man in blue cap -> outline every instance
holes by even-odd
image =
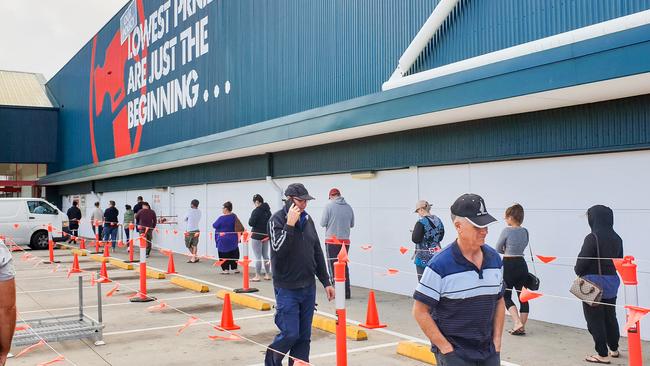
[[[268,222],[271,247],[271,259],[273,271],[273,281],[276,300],[276,309],[275,322],[280,332],[266,351],[265,366],[281,366],[285,353],[290,356],[289,365],[293,365],[295,358],[309,363],[311,328],[315,304],[316,285],[315,278],[316,276],[324,287],[329,301],[334,300],[335,292],[326,268],[326,263],[314,223],[305,210],[308,201],[314,199],[301,183],[289,184],[285,191],[286,201],[284,208],[275,213]]]

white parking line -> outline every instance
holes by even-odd
[[[45,309],[39,310],[23,311],[19,312],[22,314],[37,313],[53,311],[74,310],[78,309],[78,306],[74,306],[70,307],[66,307]],[[201,294],[203,295],[186,296],[178,297],[162,298],[158,298],[158,301],[167,301],[188,299],[192,299],[212,296],[216,296],[213,294]],[[130,305],[135,304],[132,302],[123,302],[125,303],[102,304],[102,307],[122,306],[126,305]],[[96,308],[98,305],[84,305],[84,308]]]
[[[103,336],[107,336],[136,333],[151,331],[169,329],[175,328],[179,328],[185,325],[186,323],[168,326],[154,327],[137,329],[120,331],[111,332],[103,333]],[[241,320],[254,319],[273,316],[273,313],[264,313],[266,314],[252,315],[254,316],[238,317],[234,318],[234,320]],[[201,322],[197,322],[196,325],[203,324],[208,324],[210,325],[217,324],[221,321],[214,320],[216,321]]]
[[[390,342],[392,343],[387,343],[375,345],[349,349],[347,351],[348,354],[373,350],[397,346],[399,342]],[[336,352],[330,352],[314,355],[309,356],[310,360],[329,357],[336,356]],[[248,365],[250,366],[264,366],[264,363],[260,363],[258,364]]]
[[[80,287],[75,287],[62,288],[50,289],[35,290],[23,291],[17,291],[16,294],[40,293],[45,292],[67,291],[72,290],[76,290]],[[125,287],[136,286],[137,288],[138,282],[132,283],[126,283],[122,281],[117,281]],[[156,284],[165,283],[169,282],[169,280],[156,280],[156,282],[148,283],[148,288],[152,284]],[[95,288],[95,286],[86,286],[82,289],[90,289]],[[109,287],[111,286],[111,282],[107,284],[104,284],[104,286]],[[135,290],[129,290],[134,292]]]
[[[412,336],[382,328],[374,329],[372,331],[380,332],[389,335],[408,340],[425,344],[430,344],[429,340]],[[205,283],[209,285],[231,291],[234,289],[230,287],[221,285],[186,275],[176,275],[188,279]],[[270,302],[275,303],[275,299],[256,294],[247,294]],[[336,319],[336,315],[320,311],[316,313]],[[511,362],[502,361],[501,365],[504,366],[520,366]],[[351,319],[346,319],[350,323],[358,324],[363,322]],[[386,343],[386,348],[390,345],[397,345],[397,343]],[[356,352],[363,351],[365,347],[354,350]],[[322,357],[330,356],[330,353],[324,354]],[[263,364],[255,364],[254,366],[263,366]],[[160,269],[152,267],[151,268],[161,271],[163,270]],[[354,351],[352,350],[348,350],[348,354]],[[310,358],[314,358],[318,356],[310,356]],[[371,348],[375,346],[367,346]]]
[[[394,331],[386,329],[379,328],[377,329],[373,329],[373,331],[382,333],[404,339],[422,343],[427,344],[429,343],[429,340],[408,335]],[[200,279],[189,276],[183,275],[176,275],[178,276],[193,280],[205,283],[209,285],[224,289],[231,291],[234,289],[232,288],[214,283]],[[275,299],[256,294],[248,294],[248,295],[274,303],[275,303]],[[317,311],[317,313],[334,319],[338,318],[334,315],[326,312],[321,311]],[[357,324],[364,323],[357,320],[347,318],[348,323]]]

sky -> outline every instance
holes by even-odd
[[[48,80],[60,69],[119,11],[130,0],[0,0],[0,50],[0,70],[22,71],[40,73]]]

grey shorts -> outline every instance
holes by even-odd
[[[196,230],[198,231],[193,231],[185,232],[184,236],[185,242],[185,244],[188,249],[192,247],[196,247],[198,246],[199,238],[197,234],[201,231]]]

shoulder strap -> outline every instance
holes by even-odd
[[[526,233],[528,243],[527,246],[528,246],[531,257],[531,262],[533,267],[533,271],[535,275],[537,275],[536,271],[534,258],[530,241],[529,234],[528,230],[525,228],[523,228]]]
[[[596,240],[597,262],[599,275],[602,275],[601,262],[599,248],[599,243],[598,236],[594,233],[592,233]]]

